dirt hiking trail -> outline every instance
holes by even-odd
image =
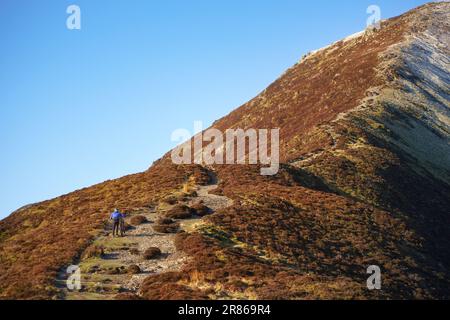
[[[202,224],[203,218],[194,214],[190,219],[174,219],[179,228],[171,233],[156,232],[153,227],[176,204],[167,204],[163,203],[154,208],[137,208],[130,212],[125,220],[126,224],[130,225],[134,216],[144,216],[147,222],[132,226],[126,233],[124,237],[112,237],[111,229],[106,230],[92,243],[91,247],[101,248],[101,253],[90,255],[86,255],[88,248],[83,255],[78,265],[81,273],[81,291],[72,291],[67,288],[67,280],[66,267],[62,270],[57,279],[57,285],[61,290],[62,294],[61,298],[68,300],[113,300],[118,293],[127,292],[139,294],[139,289],[145,278],[150,275],[173,271],[180,271],[190,257],[181,252],[176,250],[174,242],[176,233],[181,231],[192,232],[197,226]],[[227,197],[210,194],[218,185],[217,177],[213,171],[209,171],[210,181],[208,185],[204,186],[196,185],[192,187],[191,195],[185,197],[178,201],[177,205],[185,205],[190,206],[198,203],[202,203],[209,208],[212,213],[232,205],[233,201]],[[150,248],[158,248],[162,253],[155,258],[147,259],[142,255]]]

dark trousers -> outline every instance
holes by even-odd
[[[114,220],[113,229],[113,236],[117,235],[117,236],[119,235],[120,225],[120,219],[116,219],[118,220]]]

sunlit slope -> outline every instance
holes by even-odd
[[[232,206],[219,210],[198,225],[176,237],[176,247],[191,256],[183,271],[150,275],[135,296],[150,299],[191,298],[250,299],[254,298],[307,299],[450,298],[450,228],[449,91],[449,2],[426,5],[384,22],[378,31],[361,33],[306,56],[259,95],[213,125],[218,129],[239,128],[280,128],[282,167],[276,176],[263,177],[256,166],[225,165],[209,167],[172,165],[169,153],[146,172],[111,181],[25,208],[0,223],[0,298],[51,298],[59,295],[54,283],[58,269],[73,262],[99,233],[112,207],[127,209],[159,205],[163,199],[192,179],[204,183],[214,169],[220,185],[216,192],[233,200]],[[382,270],[383,290],[370,291],[366,288],[367,268],[377,264]]]

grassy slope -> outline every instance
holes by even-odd
[[[218,168],[223,193],[236,201],[233,207],[210,217],[210,224],[196,234],[180,236],[179,246],[195,257],[184,273],[149,277],[142,290],[147,298],[177,298],[195,295],[213,298],[434,298],[449,297],[450,262],[449,241],[449,181],[443,176],[438,177],[417,169],[417,160],[411,150],[420,151],[424,145],[409,143],[408,148],[399,148],[392,142],[398,137],[392,129],[387,136],[374,132],[374,128],[385,129],[386,119],[396,116],[398,125],[412,114],[421,121],[423,117],[415,115],[400,103],[397,113],[392,113],[386,100],[377,101],[382,112],[377,119],[375,108],[332,123],[337,114],[355,109],[364,100],[375,102],[371,90],[386,87],[399,93],[406,89],[399,83],[391,80],[400,80],[407,66],[392,65],[381,74],[377,72],[391,46],[406,40],[411,33],[419,34],[429,27],[437,11],[448,12],[448,4],[426,6],[385,23],[380,32],[337,44],[307,58],[289,70],[259,96],[213,125],[218,128],[266,128],[281,127],[283,161],[297,165],[297,169],[286,165],[276,178],[260,177],[256,168],[227,166]],[[379,265],[383,271],[383,291],[369,292],[365,287],[365,268],[371,264]],[[444,131],[440,136],[428,135],[442,148],[449,143]],[[417,104],[426,111],[437,97],[432,95],[428,100]]]
[[[388,21],[379,32],[349,41],[342,41],[303,60],[252,101],[215,123],[216,128],[281,128],[283,170],[275,177],[261,177],[256,167],[238,166],[215,167],[222,185],[218,191],[235,200],[234,206],[210,217],[207,224],[194,233],[178,235],[177,246],[194,257],[182,273],[171,273],[148,277],[142,289],[142,296],[151,299],[206,298],[373,298],[448,297],[448,231],[442,224],[450,225],[445,211],[449,204],[444,196],[449,184],[413,171],[408,157],[355,119],[334,124],[330,134],[330,123],[338,114],[354,109],[366,95],[369,88],[386,85],[386,80],[376,72],[381,54],[392,45],[402,41],[414,25],[418,13],[431,8],[426,6],[419,10]],[[0,267],[5,271],[0,276],[0,296],[20,298],[48,298],[55,294],[52,283],[58,268],[74,260],[97,232],[111,208],[143,207],[157,202],[171,190],[178,188],[192,173],[201,179],[206,173],[197,167],[178,167],[171,165],[167,156],[147,172],[108,182],[30,207],[0,222]],[[384,291],[370,292],[365,289],[366,269],[369,264],[379,264],[383,270]],[[319,156],[297,167],[287,164],[305,158],[310,152],[321,152]]]
[[[201,179],[203,172],[198,167],[190,166],[175,166],[166,161],[161,161],[153,166],[149,171],[96,185],[58,198],[31,206],[14,214],[0,222],[0,266],[3,271],[0,277],[0,297],[27,299],[49,298],[57,293],[53,285],[59,268],[75,261],[80,254],[103,228],[112,208],[120,208],[125,211],[129,209],[150,206],[175,189],[179,189],[184,182],[191,176]]]

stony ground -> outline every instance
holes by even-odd
[[[64,299],[75,300],[113,299],[117,293],[124,292],[139,293],[139,288],[146,277],[153,274],[180,270],[189,258],[182,252],[177,251],[174,244],[176,233],[160,233],[153,230],[154,223],[165,214],[173,206],[165,204],[154,208],[142,208],[136,209],[125,220],[128,225],[132,216],[139,215],[144,216],[149,222],[134,226],[126,232],[125,237],[112,237],[110,230],[106,230],[94,241],[93,245],[104,248],[104,254],[100,257],[93,257],[82,259],[79,264],[81,271],[82,287],[81,291],[71,291],[66,288],[67,275],[63,272],[57,281],[64,294]],[[232,199],[208,193],[218,187],[215,175],[211,173],[211,183],[206,186],[195,186],[196,196],[189,197],[178,203],[190,205],[201,201],[213,211],[232,205]],[[191,232],[203,223],[203,218],[194,215],[191,219],[178,220],[180,231]],[[143,252],[152,247],[159,248],[162,253],[158,258],[148,260],[143,257]],[[129,272],[131,265],[140,267],[140,273],[134,274]]]

